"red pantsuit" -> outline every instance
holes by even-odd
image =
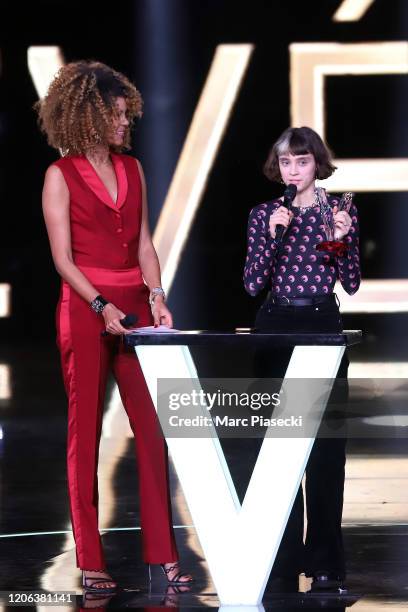
[[[118,336],[101,336],[104,326],[103,318],[92,311],[88,304],[63,280],[57,311],[57,341],[60,350],[65,387],[69,398],[67,464],[71,514],[77,553],[77,565],[82,569],[105,569],[105,562],[98,527],[98,502],[97,469],[106,382],[109,371],[113,371],[136,441],[136,454],[139,472],[141,520],[143,543],[143,559],[149,563],[163,563],[177,560],[178,556],[173,533],[168,482],[167,450],[153,405],[134,351],[125,348]],[[150,325],[152,321],[148,300],[148,289],[144,284],[138,262],[138,250],[142,205],[141,184],[136,160],[128,156],[111,154],[118,183],[118,198],[115,204],[86,156],[67,157],[55,162],[63,174],[70,193],[71,242],[74,262],[101,294],[124,312],[137,314],[137,326]]]

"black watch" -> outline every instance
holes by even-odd
[[[105,307],[109,302],[106,300],[100,295],[99,295],[95,297],[95,299],[91,301],[90,305],[93,310],[98,314],[102,313]]]

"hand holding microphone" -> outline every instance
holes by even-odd
[[[127,332],[127,328],[134,326],[138,319],[137,315],[130,313],[126,315],[109,302],[105,307],[102,313],[105,322],[106,330],[101,332],[101,336],[108,336],[109,334],[116,335],[121,335]]]
[[[285,190],[283,203],[270,217],[269,226],[271,237],[275,239],[276,243],[280,242],[293,217],[292,204],[297,192],[297,187],[293,184],[289,184]]]

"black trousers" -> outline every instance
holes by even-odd
[[[338,437],[316,437],[306,469],[306,498],[307,532],[305,543],[303,545],[304,519],[304,504],[302,488],[298,491],[272,571],[272,576],[291,577],[304,571],[308,577],[319,571],[326,571],[345,578],[345,562],[341,527],[345,471],[345,455],[346,439]],[[265,302],[258,312],[254,326],[260,331],[278,332],[342,332],[342,323],[337,303],[333,301],[315,306],[278,306]],[[258,350],[255,356],[255,373],[257,377],[283,378],[293,349],[279,349],[272,350]],[[328,419],[331,412],[331,407],[346,406],[348,394],[347,373],[349,362],[346,354],[344,354],[337,376],[339,380],[332,391],[323,420]]]

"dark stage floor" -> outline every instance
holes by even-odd
[[[28,348],[22,346],[11,349],[0,348],[0,398],[1,522],[0,591],[13,591],[42,589],[48,591],[74,591],[79,596],[75,604],[81,605],[80,575],[75,566],[74,547],[70,529],[65,472],[65,398],[60,377],[58,357],[53,346]],[[346,597],[313,598],[309,593],[285,594],[273,592],[273,583],[268,586],[264,601],[264,608],[292,610],[353,607],[356,611],[408,610],[408,451],[406,441],[374,438],[363,441],[350,439],[348,450],[347,480],[344,513],[344,530],[349,574],[348,583],[349,591]],[[193,607],[220,607],[175,473],[171,474],[173,506],[176,535],[184,568],[194,574],[195,582],[191,589],[181,593],[166,591],[164,583],[155,579],[150,590],[146,570],[140,555],[139,509],[133,447],[126,419],[116,392],[112,385],[107,403],[100,457],[100,525],[106,527],[103,539],[111,573],[121,586],[119,593],[108,602],[88,600],[82,607],[135,608],[170,606]],[[247,459],[232,451],[237,489],[242,488],[248,471]],[[307,581],[301,576],[300,585],[304,591],[308,588]],[[250,559],[240,559],[240,563],[250,563]],[[357,373],[358,353],[354,358]],[[4,600],[2,610],[8,610]]]

